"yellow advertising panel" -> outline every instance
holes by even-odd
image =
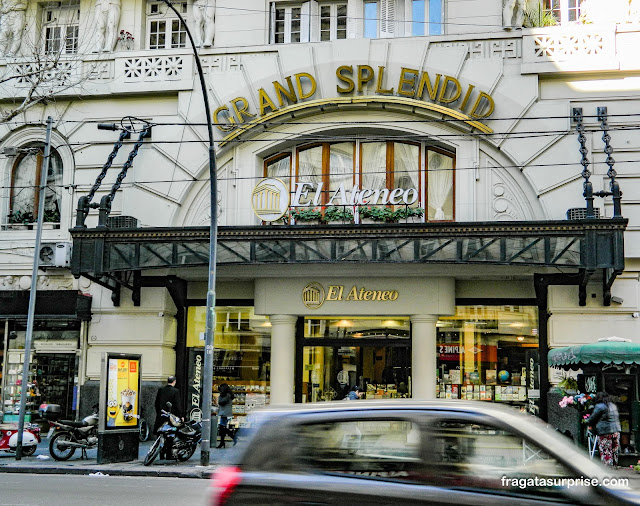
[[[186,343],[187,347],[204,347],[204,338],[206,327],[206,307],[196,306],[192,306],[188,308],[187,319],[187,334]]]
[[[108,362],[107,385],[107,411],[106,424],[107,428],[118,428],[137,427],[139,418],[139,385],[140,361],[136,359],[118,358],[109,358]]]

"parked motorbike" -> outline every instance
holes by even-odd
[[[98,446],[98,417],[97,406],[94,406],[94,413],[77,422],[72,420],[61,420],[59,421],[49,420],[50,428],[48,436],[50,440],[49,449],[51,456],[58,461],[65,461],[72,457],[75,452],[78,448],[82,450],[82,457],[87,457],[86,450]]]
[[[33,455],[36,451],[38,443],[41,441],[40,428],[37,424],[26,423],[23,430],[22,455],[27,456]],[[5,423],[0,425],[0,451],[15,452],[18,440],[18,423]]]
[[[167,403],[167,410],[162,410],[161,415],[163,422],[158,431],[158,437],[149,450],[144,461],[145,466],[151,465],[161,452],[165,454],[167,459],[182,461],[187,461],[193,456],[201,439],[201,423],[193,421],[184,422],[178,417],[170,412],[171,407],[171,403]]]

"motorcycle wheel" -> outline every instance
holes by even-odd
[[[148,440],[150,435],[150,429],[149,425],[144,418],[140,418],[140,426],[139,439],[142,443]]]
[[[25,456],[31,456],[35,453],[37,449],[37,445],[33,445],[31,446],[23,446],[22,450],[22,454]]]
[[[49,446],[49,450],[51,455],[55,460],[60,461],[64,461],[69,459],[75,452],[75,447],[68,446],[65,450],[58,447],[58,442],[63,443],[66,441],[72,441],[72,435],[68,432],[60,432],[53,436],[50,442]]]
[[[178,457],[177,455],[178,460],[182,462],[187,461],[192,457],[195,452],[196,448],[196,444],[192,445],[187,449],[178,453]]]
[[[162,441],[163,437],[159,436],[153,444],[145,457],[144,461],[144,465],[147,466],[151,465],[157,457],[159,453],[162,446]]]

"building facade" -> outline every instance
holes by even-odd
[[[246,1],[199,0],[174,3],[199,47],[216,142],[218,235],[214,383],[228,382],[237,393],[237,418],[268,402],[288,403],[339,399],[358,384],[369,398],[440,396],[510,403],[546,416],[546,391],[555,380],[545,363],[548,348],[593,341],[613,334],[637,340],[640,268],[635,197],[638,112],[637,14],[631,3],[601,24],[580,23],[579,5],[553,4],[560,25],[521,29],[528,6],[520,2],[438,0]],[[198,417],[209,253],[210,191],[206,118],[196,64],[184,24],[163,2],[17,3],[0,24],[3,118],[1,126],[0,335],[4,344],[2,396],[5,417],[16,411],[35,232],[33,223],[40,197],[46,201],[40,264],[30,405],[57,400],[70,412],[87,409],[96,397],[102,354],[107,351],[142,353],[143,412],[152,418],[152,392],[168,375],[177,374],[191,417]],[[54,118],[46,192],[36,184],[43,168],[44,121]],[[622,188],[622,212],[617,212],[612,190]]]

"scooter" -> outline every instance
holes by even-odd
[[[25,456],[32,456],[36,451],[38,443],[41,441],[40,428],[37,424],[26,423],[23,430],[22,453]],[[6,423],[0,425],[0,451],[15,452],[18,440],[18,423]]]
[[[86,417],[81,421],[77,422],[72,420],[49,421],[50,427],[48,437],[50,438],[49,449],[51,456],[58,461],[64,461],[69,459],[75,453],[76,449],[82,449],[82,457],[87,458],[86,450],[97,447],[98,443],[98,417],[97,406],[94,406],[94,413]]]
[[[161,416],[163,419],[163,423],[158,430],[158,437],[149,450],[144,461],[145,466],[150,466],[162,451],[165,454],[167,459],[182,461],[187,461],[193,456],[201,439],[201,430],[202,426],[200,422],[190,421],[185,423],[178,417],[170,412],[171,407],[171,403],[166,403],[167,410],[161,410]]]

